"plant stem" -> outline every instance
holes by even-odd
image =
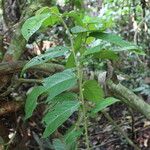
[[[135,130],[134,126],[135,122],[133,111],[131,107],[128,107],[129,112],[131,116],[131,122],[132,136],[132,140],[136,139],[135,138]]]
[[[77,73],[78,80],[79,90],[79,99],[82,105],[82,110],[84,122],[85,137],[86,147],[87,145],[87,150],[90,150],[90,145],[88,133],[88,124],[87,115],[86,115],[87,113],[84,99],[83,92],[83,87],[82,89],[83,83],[83,72],[82,67],[80,63],[80,59],[77,58],[74,47],[74,43],[72,38],[72,34],[70,33],[69,29],[64,21],[62,17],[60,17],[63,25],[64,25],[64,27],[66,30],[68,34],[71,46],[71,48],[75,62]]]
[[[75,61],[76,66],[77,68],[78,64],[77,58],[75,53],[74,44],[72,37],[72,34],[71,34],[69,29],[62,17],[60,17],[63,25],[66,30],[68,34],[71,46],[71,50],[73,54],[74,59]]]
[[[78,75],[79,79],[79,98],[82,104],[82,110],[84,122],[85,137],[86,147],[87,145],[87,150],[90,150],[90,145],[88,133],[88,119],[86,114],[87,114],[86,106],[85,103],[83,93],[82,83],[83,81],[82,82],[83,78],[83,72],[81,68],[80,69],[80,64],[77,68]]]
[[[20,78],[16,80],[21,83],[40,83],[38,84],[42,83],[42,80],[36,79],[26,79]]]

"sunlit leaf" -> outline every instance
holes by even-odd
[[[90,44],[96,39],[93,37],[88,37],[86,40],[86,44]]]
[[[83,23],[88,24],[96,24],[101,22],[101,21],[100,17],[93,17],[86,15],[85,17],[84,15],[83,22]]]
[[[45,6],[45,7],[40,8],[42,9],[37,10],[35,15],[45,14],[46,13],[50,13],[50,7]]]
[[[55,24],[60,21],[60,14],[58,8],[54,6],[55,7],[49,7],[45,6],[47,7],[42,7],[41,9],[36,12],[36,14],[40,15],[38,14],[48,13],[48,12],[52,15],[50,16],[43,22],[43,26],[48,27],[46,26],[51,26]]]

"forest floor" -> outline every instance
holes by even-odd
[[[27,123],[22,120],[24,114],[23,109],[18,111],[14,113],[8,114],[0,118],[1,122],[0,123],[1,136],[7,140],[8,140],[8,134],[10,138],[12,135],[12,139],[6,147],[10,150],[49,150],[51,146],[50,140],[39,139],[44,129],[41,123],[41,117],[44,110],[44,106],[40,106],[34,114]],[[132,113],[129,112],[127,107],[123,104],[116,104],[111,106],[108,111],[110,115],[116,122],[128,135],[142,150],[150,150],[150,121],[147,121],[146,119],[136,112]],[[133,149],[119,132],[115,130],[114,126],[110,124],[107,120],[102,114],[98,114],[95,118],[89,118],[89,134],[91,146],[93,150],[133,150]],[[76,117],[75,115],[69,119],[50,139],[57,138],[60,134],[65,132],[71,125],[73,121]],[[80,150],[85,149],[82,137],[80,140]]]

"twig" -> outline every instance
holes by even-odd
[[[116,123],[110,116],[110,115],[103,110],[102,112],[104,115],[108,120],[108,122],[109,120],[111,124],[114,125],[114,126],[116,129],[117,130],[121,133],[122,136],[126,139],[129,144],[135,148],[135,150],[141,150],[137,145],[133,143],[133,142],[127,135]]]
[[[19,78],[17,81],[21,83],[40,83],[38,84],[42,83],[42,80],[38,79],[29,79]]]

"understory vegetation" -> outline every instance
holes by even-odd
[[[0,149],[13,150],[27,149],[54,150],[76,150],[80,149],[93,150],[133,150],[150,150],[150,57],[150,16],[150,2],[145,0],[129,0],[125,1],[121,0],[90,0],[86,1],[78,0],[58,0],[54,1],[38,0],[1,0],[0,45],[0,99]]]

